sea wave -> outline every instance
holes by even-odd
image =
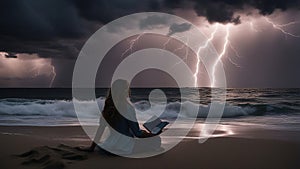
[[[99,115],[99,111],[97,107],[90,106],[91,102],[87,101],[81,103],[80,111],[76,112],[80,114],[75,113],[73,102],[69,100],[50,100],[28,99],[0,99],[0,115],[13,116],[45,116],[68,117],[75,117],[79,116],[83,117],[92,118]],[[182,102],[176,101],[167,103],[166,105],[160,104],[151,105],[148,101],[144,100],[134,103],[138,115],[143,116],[146,118],[153,114],[159,114],[163,118],[170,119],[178,117],[178,113],[182,110],[180,116],[190,117],[194,116],[190,113],[197,109],[199,109],[197,116],[199,118],[203,118],[207,117],[211,104],[206,105],[202,104],[198,104],[193,102],[188,101]],[[259,116],[276,114],[300,112],[298,105],[280,104],[269,105],[259,104],[240,104],[235,105],[227,103],[224,108],[224,111],[222,117],[225,118],[231,118],[243,116]],[[99,109],[102,110],[104,105],[105,98],[98,98],[97,101]]]
[[[0,115],[4,115],[25,116],[45,116],[68,117],[75,117],[79,116],[84,117],[90,117],[92,118],[98,115],[98,109],[90,105],[93,103],[90,101],[80,101],[80,111],[77,111],[77,115],[75,112],[73,101],[67,100],[51,100],[29,99],[18,99],[12,98],[14,99],[0,99]],[[105,98],[98,98],[97,101],[99,109],[102,110],[104,105]]]
[[[139,110],[143,110],[149,112],[149,108],[151,112],[163,112],[162,115],[163,118],[174,118],[178,117],[179,112],[181,116],[186,117],[196,117],[194,116],[196,115],[191,113],[198,109],[197,118],[206,118],[212,105],[210,104],[206,105],[194,103],[189,101],[186,101],[182,103],[178,102],[173,102],[169,103],[165,106],[166,105],[155,105],[150,108],[146,101],[141,101],[143,102],[139,102],[135,103],[135,107]],[[255,107],[245,106],[246,107],[237,106],[226,104],[224,108],[224,112],[222,113],[222,117],[224,118],[228,118],[241,116],[245,116],[253,114],[256,110],[256,108]],[[215,103],[220,105],[216,105],[221,107],[220,103]]]

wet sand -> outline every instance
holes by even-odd
[[[195,137],[185,139],[175,147],[166,153],[153,157],[141,159],[132,159],[121,157],[115,157],[100,155],[96,152],[91,153],[87,153],[76,150],[74,147],[79,146],[87,146],[91,143],[89,139],[80,127],[75,126],[71,127],[12,127],[2,126],[0,129],[0,169],[17,168],[58,168],[69,168],[80,169],[85,168],[89,169],[98,168],[145,168],[207,168],[280,168],[284,169],[293,168],[300,168],[300,142],[291,138],[300,134],[299,132],[259,129],[255,129],[245,132],[228,135],[220,135],[224,131],[216,131],[217,137],[211,138],[201,145]],[[196,135],[191,131],[190,136]]]

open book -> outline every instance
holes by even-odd
[[[156,116],[152,116],[149,120],[144,123],[143,125],[149,132],[153,134],[157,134],[161,132],[164,127],[170,123],[166,121],[161,121],[161,119],[160,119]]]

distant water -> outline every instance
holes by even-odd
[[[253,124],[258,125],[268,125],[274,127],[300,130],[300,89],[227,89],[226,104],[222,119],[222,123],[227,123],[243,125]],[[52,126],[79,125],[72,101],[71,89],[0,89],[0,125],[19,125],[42,126]],[[211,97],[211,88],[188,88],[184,89],[188,96],[182,100],[180,98],[180,90],[177,88],[162,88],[168,100],[166,107],[159,105],[151,106],[148,99],[149,93],[154,89],[148,88],[135,88],[131,90],[131,100],[136,108],[138,116],[143,116],[145,120],[150,116],[151,112],[162,111],[161,117],[170,121],[175,120],[181,107],[184,115],[189,116],[189,111],[199,106],[198,119],[202,122],[206,117],[210,107]],[[100,110],[103,108],[105,97],[108,89],[96,89],[97,100]],[[85,111],[89,112],[86,116],[86,123],[91,119],[95,118],[96,110],[91,109],[87,106]],[[197,89],[201,95],[197,95]]]

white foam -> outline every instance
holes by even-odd
[[[41,116],[53,116],[72,117],[76,117],[73,104],[72,101],[64,100],[40,100],[18,99],[3,99],[0,103],[0,115],[8,115],[29,116],[34,116],[32,115]],[[97,111],[98,110],[91,110],[89,105],[89,101],[87,101],[80,105],[83,105],[87,113],[83,115],[89,116],[96,115]],[[102,109],[104,104],[104,99],[100,97],[97,101],[100,109]]]
[[[15,100],[17,99],[10,100],[4,99],[0,101],[0,115],[34,116],[32,115],[41,116],[52,116],[73,117],[77,117],[74,108],[72,101],[62,100],[31,100],[27,99]],[[199,107],[198,117],[205,118],[207,115],[211,105],[206,105],[198,104],[191,102],[187,101],[182,103],[178,102],[171,102],[166,105],[161,104],[151,105],[146,101],[141,101],[134,103],[135,108],[136,107],[138,119],[145,120],[154,115],[160,115],[164,118],[176,118],[181,106],[182,110],[182,115],[186,117],[191,117],[190,111],[191,112]],[[244,107],[237,106],[226,104],[223,115],[223,117],[230,117],[245,116],[249,115],[257,110],[253,107],[248,106]],[[80,114],[81,117],[88,117],[92,118],[98,115],[99,111],[89,106],[92,103],[88,101],[82,102],[81,100],[82,112],[85,114]],[[103,109],[105,98],[98,98],[97,102],[101,111]]]

